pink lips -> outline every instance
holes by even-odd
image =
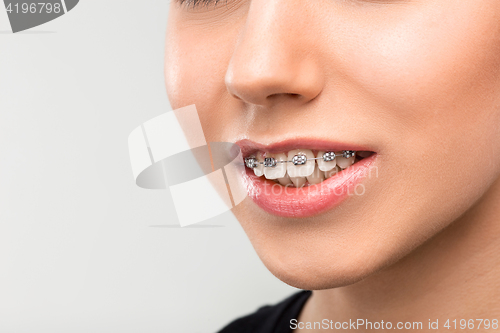
[[[278,216],[299,218],[316,215],[338,206],[341,202],[349,197],[364,194],[365,190],[360,181],[370,175],[370,168],[375,162],[377,154],[372,155],[359,161],[350,167],[345,169],[328,179],[318,184],[299,188],[282,186],[272,181],[260,177],[256,177],[251,169],[247,168],[244,177],[244,181],[248,194],[258,206],[267,212]],[[328,149],[333,151],[346,150],[371,151],[360,147],[356,147],[352,145],[334,145],[323,142],[305,142],[301,140],[302,144],[317,149]],[[283,151],[290,146],[290,142],[273,145],[272,149],[263,146],[259,147],[248,141],[239,144],[245,157],[263,147],[267,151]],[[295,148],[303,148],[298,145],[294,145]]]

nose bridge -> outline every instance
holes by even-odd
[[[304,102],[312,99],[318,95],[321,90],[322,84],[320,72],[311,46],[314,36],[310,35],[306,27],[314,25],[313,18],[308,1],[298,0],[253,0],[249,7],[245,23],[240,33],[226,73],[226,86],[232,95],[248,103],[262,105],[268,105],[278,97],[297,97]]]

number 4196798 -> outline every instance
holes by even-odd
[[[499,328],[499,323],[498,319],[489,320],[489,319],[473,319],[465,320],[467,319],[456,320],[458,319],[452,320],[448,319],[444,325],[445,328],[450,329],[457,329],[459,326],[461,330],[470,329],[494,329],[494,330]]]
[[[13,5],[10,2],[6,9],[8,13],[17,13],[33,13],[31,14],[38,13],[60,13],[62,9],[60,3],[54,3],[56,4],[48,3],[20,3],[22,4],[17,3]]]

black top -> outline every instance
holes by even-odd
[[[239,318],[232,322],[217,333],[288,333],[292,332],[290,320],[297,318],[305,303],[312,293],[311,291],[303,290],[292,295],[275,305],[268,305],[261,307],[255,312],[246,316]]]

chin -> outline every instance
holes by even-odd
[[[306,290],[318,290],[335,288],[350,285],[358,282],[377,271],[385,265],[377,264],[371,260],[360,258],[355,258],[333,259],[329,257],[325,257],[319,253],[315,255],[304,255],[291,251],[284,251],[281,253],[268,253],[260,256],[264,264],[272,274],[285,283],[293,287]]]

